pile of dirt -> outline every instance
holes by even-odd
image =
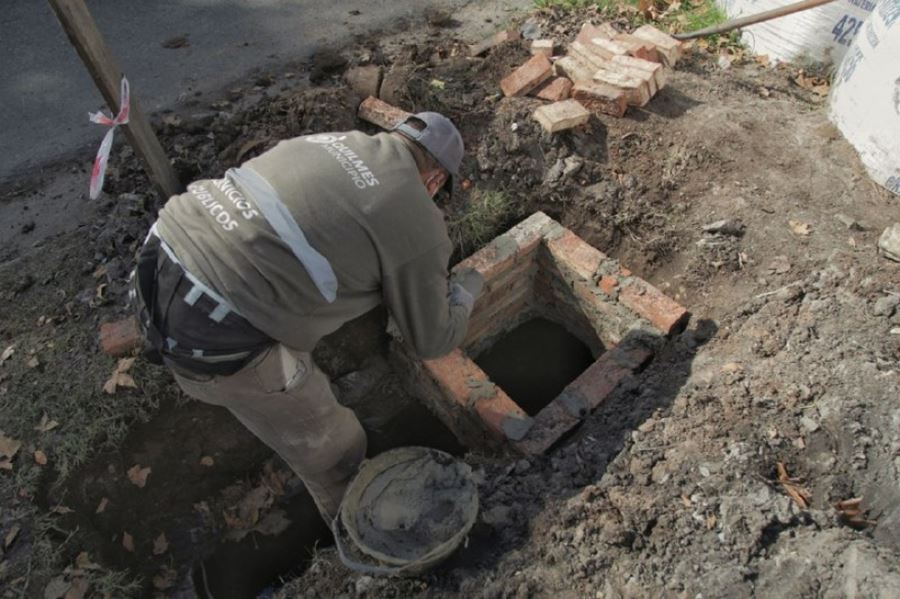
[[[899,340],[888,332],[900,323],[897,265],[877,256],[873,248],[883,225],[900,220],[896,199],[869,183],[853,151],[826,121],[822,97],[792,83],[793,67],[765,68],[752,60],[736,61],[723,71],[715,55],[701,51],[685,59],[651,103],[622,119],[594,118],[583,128],[547,137],[531,115],[539,99],[502,97],[497,82],[528,56],[526,40],[500,46],[480,60],[466,57],[466,41],[443,29],[440,36],[391,36],[365,41],[344,53],[349,65],[379,63],[394,84],[392,101],[407,110],[440,110],[459,123],[467,148],[461,187],[446,210],[459,258],[534,210],[542,210],[691,309],[695,324],[668,344],[649,368],[616,392],[570,440],[544,458],[467,456],[478,472],[483,509],[466,548],[433,574],[406,582],[348,575],[330,549],[319,551],[308,570],[281,590],[282,596],[403,595],[539,596],[554,593],[611,597],[670,595],[885,593],[900,586],[900,511]],[[100,391],[116,364],[96,349],[97,324],[122,315],[132,259],[159,207],[131,150],[122,148],[113,159],[107,185],[110,200],[89,207],[90,224],[30,247],[21,240],[0,252],[0,350],[16,348],[0,367],[0,400],[5,434],[25,441],[11,477],[2,472],[3,536],[11,534],[0,575],[20,590],[31,562],[38,563],[29,592],[89,579],[93,592],[132,593],[128,576],[143,575],[142,592],[190,587],[193,563],[214,553],[238,521],[253,530],[282,499],[263,464],[272,455],[224,411],[184,401],[167,373],[138,362],[133,369],[139,390]],[[358,98],[343,84],[338,66],[313,84],[298,76],[281,92],[268,85],[197,112],[163,115],[158,128],[183,180],[215,176],[293,135],[368,127],[354,118]],[[326,373],[346,381],[343,397],[377,420],[380,400],[411,404],[389,373],[372,377],[370,395],[352,393],[376,356],[385,354],[384,313],[373,313],[341,331],[316,351]],[[593,11],[541,11],[531,22],[545,35],[567,43]],[[138,486],[127,473],[135,466],[153,467],[145,486]],[[239,507],[250,496],[266,498],[248,520]],[[859,513],[836,510],[832,504],[862,496]],[[62,421],[54,431],[34,431],[45,413]],[[29,462],[38,449],[50,455],[50,465]],[[80,567],[88,551],[98,569]],[[258,529],[243,540],[266,540]]]

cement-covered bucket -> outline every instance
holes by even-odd
[[[478,509],[477,488],[469,466],[445,453],[434,449],[421,447],[404,447],[385,452],[363,463],[348,489],[332,526],[338,552],[342,562],[350,568],[367,574],[405,576],[420,574],[447,558],[460,546],[476,520]]]

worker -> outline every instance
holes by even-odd
[[[217,179],[197,181],[165,204],[140,253],[136,270],[135,296],[139,319],[152,357],[169,368],[183,391],[195,399],[227,408],[256,436],[278,453],[304,482],[325,519],[335,517],[344,492],[366,453],[366,436],[354,412],[338,403],[327,378],[310,357],[319,339],[384,302],[401,336],[421,358],[434,358],[448,353],[462,342],[471,310],[484,282],[474,270],[450,280],[447,268],[452,249],[442,213],[433,199],[458,174],[464,151],[461,135],[450,120],[435,112],[414,114],[391,131],[370,136],[358,131],[309,135],[286,140]]]

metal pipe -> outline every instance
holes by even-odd
[[[672,37],[681,40],[685,40],[722,33],[738,28],[762,22],[817,7],[835,1],[833,0],[804,0],[779,8],[773,9],[753,15],[733,19],[721,24],[712,26],[691,32],[676,34]]]

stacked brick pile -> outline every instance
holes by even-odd
[[[619,32],[608,23],[597,26],[585,22],[575,41],[568,45],[566,56],[556,57],[554,40],[533,40],[531,48],[533,57],[501,81],[500,86],[506,97],[532,95],[552,103],[538,107],[534,114],[545,130],[551,133],[578,126],[586,122],[592,112],[620,117],[624,115],[628,106],[644,106],[666,83],[666,69],[674,67],[683,52],[682,43],[648,24],[630,33]]]

